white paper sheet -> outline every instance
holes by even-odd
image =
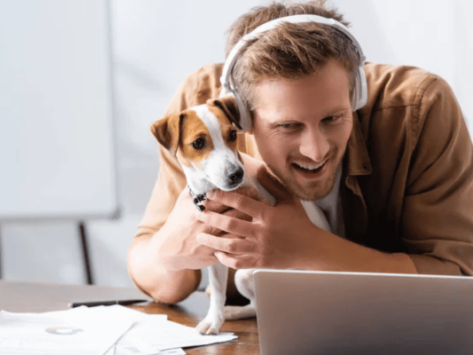
[[[165,315],[150,315],[121,306],[106,307],[111,313],[126,315],[130,317],[135,317],[136,322],[124,336],[120,338],[115,347],[116,355],[145,355],[158,354],[167,355],[182,354],[185,352],[174,352],[181,348],[195,346],[200,346],[230,341],[238,337],[232,333],[222,333],[218,335],[202,335],[197,332],[195,328],[186,326],[173,322],[167,320]],[[111,355],[113,354],[110,350],[106,355]],[[165,318],[158,318],[160,316]]]
[[[160,351],[176,348],[181,348],[206,345],[230,341],[238,337],[232,333],[221,333],[217,335],[201,335],[195,328],[186,326],[174,322],[164,321],[144,320],[139,323],[134,325],[127,333],[124,338],[127,341],[134,344],[140,344],[139,349],[149,355],[158,353]]]
[[[107,319],[87,319],[73,318],[69,319],[60,315],[11,313],[0,311],[0,354],[43,355],[103,355],[134,323],[126,320],[121,322],[111,321]]]
[[[181,348],[186,347],[207,345],[232,340],[238,338],[232,333],[224,333],[212,336],[201,335],[194,328],[185,326],[168,320],[166,315],[150,315],[118,305],[112,306],[88,307],[80,307],[68,310],[43,313],[20,313],[0,312],[0,354],[17,355],[44,355],[152,355],[180,355],[185,353]]]

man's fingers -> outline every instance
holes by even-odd
[[[228,208],[230,209],[224,213],[226,216],[233,217],[243,220],[247,221],[251,221],[252,219],[253,218],[239,211],[232,208]]]
[[[226,213],[226,212],[231,209],[227,206],[226,206],[214,201],[211,201],[207,199],[207,200],[204,201],[204,205],[206,209],[217,213]]]
[[[218,251],[222,251],[226,253],[235,254],[249,253],[252,249],[244,239],[239,238],[235,236],[228,235],[228,234],[222,237],[216,237],[212,235],[204,233],[199,233],[196,238],[199,243],[206,246]]]
[[[252,187],[242,187],[234,191],[236,191],[237,192],[248,197],[255,199],[258,197],[258,193],[256,189]]]
[[[246,221],[236,218],[220,214],[210,211],[205,211],[203,212],[197,212],[197,217],[201,222],[225,232],[237,235],[238,236],[245,236],[251,232],[253,228],[251,222]]]
[[[267,205],[272,205],[271,201],[265,198],[261,198],[263,199],[260,199],[260,203],[261,202]]]
[[[251,217],[245,214],[230,207],[224,206],[228,209],[222,213],[226,215],[227,216],[232,217],[247,221],[251,221],[252,219]],[[219,236],[225,233],[219,229],[209,225],[207,225],[204,230],[205,233],[210,234],[215,236]],[[209,211],[211,211],[210,208]]]
[[[230,268],[235,269],[249,268],[253,266],[251,263],[251,258],[247,255],[239,255],[235,256],[231,254],[229,254],[222,252],[218,251],[214,253],[216,257],[223,265],[225,265]]]
[[[226,213],[230,208],[227,206],[217,202],[210,200],[206,199],[204,203],[205,207],[211,211],[213,211],[217,213]],[[258,195],[258,193],[256,189],[252,187],[243,187],[236,190],[239,194],[249,197],[253,199],[257,199]]]
[[[253,218],[256,218],[260,216],[261,206],[261,202],[254,199],[241,194],[237,192],[216,190],[208,194],[209,200],[230,207],[247,215]]]
[[[261,166],[257,172],[257,179],[261,184],[268,192],[271,195],[276,198],[276,203],[292,200],[292,195],[278,179],[274,175],[269,172],[267,167]]]

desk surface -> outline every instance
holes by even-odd
[[[70,302],[77,301],[87,301],[143,298],[143,295],[133,288],[126,288],[95,286],[68,285],[54,284],[4,281],[0,281],[0,309],[12,312],[42,312],[67,309]],[[249,320],[229,321],[224,323],[222,331],[234,332],[239,338],[226,343],[194,348],[185,348],[187,354],[259,354],[259,344],[256,321],[254,318]],[[167,314],[170,321],[194,327],[206,314],[209,302],[207,296],[201,292],[196,292],[186,300],[174,306],[169,306],[153,302],[129,307],[150,314]]]

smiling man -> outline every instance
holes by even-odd
[[[262,158],[271,170],[293,194],[304,200],[317,200],[323,198],[331,191],[342,162],[348,140],[352,130],[353,120],[350,96],[350,78],[345,68],[332,58],[325,64],[324,68],[311,75],[296,79],[264,80],[255,87],[254,120],[253,133]]]
[[[209,194],[204,213],[197,213],[185,188],[186,182],[178,162],[168,151],[160,149],[160,173],[148,207],[130,248],[129,267],[130,275],[139,288],[159,301],[174,303],[184,299],[197,288],[201,276],[200,269],[218,261],[234,269],[259,267],[322,270],[471,275],[473,271],[473,149],[462,114],[451,90],[441,78],[413,67],[366,64],[362,67],[367,83],[367,101],[361,108],[356,103],[357,72],[363,60],[352,39],[332,25],[308,22],[276,26],[248,42],[238,56],[232,74],[233,82],[244,105],[250,110],[252,119],[250,132],[239,136],[237,143],[248,172],[256,174],[260,181],[278,200],[274,207],[256,199],[253,191],[216,192]],[[343,22],[342,16],[319,1],[285,6],[277,3],[255,9],[239,18],[231,28],[227,54],[244,35],[273,19],[302,14],[313,14]],[[188,77],[175,96],[165,115],[174,114],[219,95],[222,65],[214,64],[203,68]],[[314,223],[315,210],[320,211],[326,224]]]

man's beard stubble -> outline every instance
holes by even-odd
[[[305,193],[298,188],[298,184],[290,178],[287,178],[281,174],[279,174],[273,169],[269,165],[268,167],[274,176],[276,176],[283,186],[293,195],[304,201],[313,201],[321,199],[327,196],[332,190],[334,186],[338,172],[342,168],[342,164],[345,153],[345,151],[337,163],[337,167],[330,176],[328,176],[326,180],[328,184],[328,188],[326,188],[321,194],[319,191],[315,191],[311,194]]]

